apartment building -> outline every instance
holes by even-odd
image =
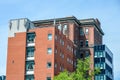
[[[112,52],[108,49],[106,45],[96,45],[94,48],[94,59],[95,63],[94,64],[95,68],[98,68],[98,66],[101,70],[101,74],[97,75],[95,75],[95,80],[113,80],[114,77],[113,72],[113,56]]]
[[[6,80],[6,76],[5,75],[1,75],[0,78],[0,80]]]
[[[90,18],[92,19],[87,19],[79,20],[75,17],[74,16],[70,16],[70,17],[51,19],[43,20],[31,21],[25,18],[18,19],[14,19],[10,20],[9,26],[8,45],[7,65],[6,79],[9,80],[52,80],[54,76],[55,75],[60,74],[58,73],[66,69],[70,72],[74,71],[76,67],[76,62],[77,58],[83,58],[87,56],[90,56],[90,58],[93,63],[92,65],[91,63],[91,68],[94,69],[94,64],[95,60],[94,55],[95,51],[94,50],[94,46],[97,45],[102,44],[102,38],[104,34],[100,26],[100,22],[96,19]]]

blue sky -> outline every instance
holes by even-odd
[[[37,20],[54,18],[63,17],[74,15],[75,16],[79,19],[93,18],[97,18],[100,20],[101,24],[101,26],[105,34],[103,43],[107,45],[110,48],[114,55],[114,74],[115,80],[120,80],[120,61],[119,63],[120,57],[120,46],[119,44],[120,38],[119,34],[120,30],[120,0],[1,0],[0,3],[0,38],[1,36],[0,43],[0,52],[1,50],[0,57],[0,75],[2,75],[6,73],[6,64],[7,50],[7,46],[8,28],[8,23],[10,19],[23,18],[28,18],[31,20]]]

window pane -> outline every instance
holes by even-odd
[[[32,75],[27,75],[25,79],[26,80],[34,80],[34,76]]]
[[[51,62],[48,62],[47,64],[47,68],[51,68],[52,65]]]
[[[94,57],[97,57],[98,52],[95,52]]]
[[[83,36],[84,34],[83,28],[80,28],[80,35]]]
[[[47,53],[50,54],[52,53],[52,49],[50,48],[48,48]]]
[[[88,46],[88,40],[86,40],[86,44],[85,44],[87,48]]]
[[[80,40],[80,47],[83,47],[83,40]]]
[[[33,43],[35,40],[35,33],[28,33],[27,36],[27,42],[29,43]]]
[[[47,80],[51,80],[51,77],[47,77]]]
[[[85,34],[88,34],[89,31],[87,27],[85,30]]]
[[[26,70],[29,71],[33,71],[34,69],[34,62],[33,61],[30,61],[26,62]]]
[[[52,34],[48,34],[48,40],[52,40]]]
[[[28,47],[27,50],[27,57],[33,57],[34,55],[34,47]]]
[[[59,23],[58,28],[61,32],[62,28],[62,25],[60,24]]]
[[[66,23],[63,27],[63,34],[66,34],[67,32],[67,27]]]

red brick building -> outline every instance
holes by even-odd
[[[102,44],[102,37],[104,34],[100,26],[100,22],[96,19],[89,19],[79,20],[73,16],[69,17],[52,19],[45,20],[31,21],[25,18],[26,19],[15,19],[10,21],[9,32],[8,43],[8,47],[7,66],[6,79],[9,80],[52,80],[53,76],[58,74],[65,69],[71,72],[75,70],[76,66],[76,59],[78,58],[82,58],[88,56],[89,54],[93,63],[90,67],[94,68],[94,51],[93,46],[97,44]]]

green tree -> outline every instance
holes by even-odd
[[[66,70],[62,72],[60,72],[60,74],[54,77],[54,80],[73,80],[70,74],[70,72],[69,74],[67,70]]]
[[[77,60],[77,67],[75,71],[71,73],[70,73],[67,71],[66,70],[62,72],[60,72],[60,74],[54,77],[54,80],[92,80],[92,79],[94,75],[99,73],[100,71],[99,67],[98,69],[96,69],[92,70],[90,67],[91,61],[90,63],[90,58],[84,58],[86,59],[81,59]]]

